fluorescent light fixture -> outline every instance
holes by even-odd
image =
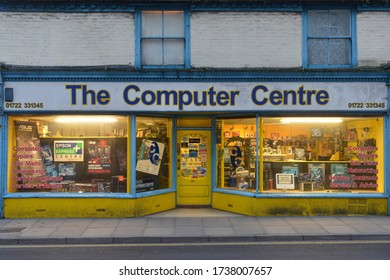
[[[299,118],[282,118],[281,117],[280,122],[285,124],[292,123],[341,123],[343,119],[339,118],[326,117],[320,118],[315,118],[317,117],[310,118],[306,117],[303,117]]]
[[[117,122],[117,118],[110,116],[60,116],[62,117],[58,117],[54,120],[58,123],[112,123]]]

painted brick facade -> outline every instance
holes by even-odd
[[[133,13],[31,13],[1,12],[0,17],[0,63],[12,65],[35,66],[85,66],[108,65],[135,65],[135,26]],[[192,12],[190,22],[191,43],[190,52],[191,66],[197,68],[279,68],[302,67],[302,14],[295,12]],[[390,24],[390,12],[359,12],[357,18],[358,66],[377,66],[390,61],[390,35],[388,28]]]
[[[390,61],[390,12],[367,12],[363,13],[359,13],[357,22],[358,38],[358,54],[359,66],[379,66],[379,65]]]
[[[249,67],[280,67],[284,68],[293,67],[300,67],[302,64],[302,31],[301,14],[297,13],[255,12],[230,12],[210,13],[193,13],[191,17],[191,62],[194,67],[228,67],[232,68]]]
[[[48,13],[0,13],[0,62],[14,65],[37,66],[84,66],[107,65],[134,65],[134,15],[130,13]]]

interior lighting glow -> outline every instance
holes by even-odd
[[[304,117],[306,118],[284,118],[280,119],[280,122],[285,124],[292,123],[341,123],[343,119],[339,118],[325,118],[327,117],[321,118],[310,118]]]
[[[112,123],[117,122],[117,118],[109,116],[61,116],[63,117],[58,117],[54,120],[58,123]]]

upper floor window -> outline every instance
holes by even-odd
[[[140,19],[139,64],[143,66],[176,67],[185,67],[189,65],[188,58],[188,47],[187,36],[188,32],[186,29],[186,12],[182,11],[147,10],[140,12]]]
[[[306,20],[305,29],[306,36],[305,41],[306,51],[304,54],[304,66],[315,67],[347,67],[357,64],[355,63],[354,40],[354,20],[352,11],[348,9],[333,10],[308,10],[306,14]]]

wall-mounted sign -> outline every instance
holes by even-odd
[[[297,111],[371,111],[387,112],[387,88],[386,83],[375,82],[337,83],[317,83],[313,82],[293,83],[253,83],[234,82],[228,83],[178,82],[156,83],[136,82],[132,83],[118,82],[91,82],[87,83],[71,82],[5,82],[5,87],[14,89],[14,101],[4,103],[4,111],[70,111],[74,112],[97,111],[107,111],[178,112],[182,111],[193,112],[254,111],[289,111],[293,109]]]

